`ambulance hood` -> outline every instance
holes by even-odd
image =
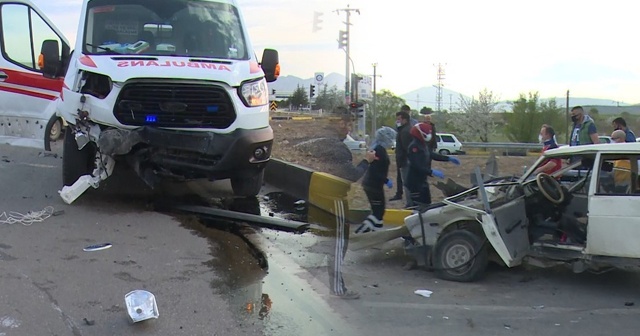
[[[258,63],[252,60],[220,60],[203,58],[150,56],[110,56],[83,55],[76,60],[79,69],[109,76],[113,82],[124,82],[130,79],[139,78],[159,78],[205,80],[224,82],[233,87],[237,87],[246,80],[263,77],[264,75]]]

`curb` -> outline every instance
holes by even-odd
[[[351,188],[352,182],[330,174],[315,171],[309,168],[277,159],[272,158],[265,168],[265,182],[274,186],[297,198],[303,199],[315,207],[329,213],[335,214],[334,203],[335,199],[341,199],[347,204],[347,196]],[[385,225],[394,226],[399,226],[404,225],[404,218],[412,214],[412,210],[396,209],[387,209],[383,218]],[[362,222],[370,213],[370,209],[347,209],[346,218],[349,222],[356,223]]]

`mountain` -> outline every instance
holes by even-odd
[[[432,86],[428,87],[423,87],[412,91],[402,95],[399,97],[403,98],[412,109],[419,110],[425,106],[430,107],[435,110],[437,106],[437,88]],[[450,110],[455,109],[461,95],[467,100],[469,97],[458,92],[444,88],[442,90],[442,109]]]
[[[314,78],[303,79],[295,76],[281,76],[274,82],[268,84],[269,90],[276,90],[276,95],[287,95],[292,93],[299,85],[308,91],[310,85],[316,85],[316,82]],[[335,85],[339,89],[343,89],[345,84],[345,76],[335,73],[330,73],[324,77],[323,85],[327,85],[329,88]],[[316,92],[319,92],[319,88],[316,88]]]

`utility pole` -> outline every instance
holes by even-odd
[[[449,113],[452,113],[453,111],[452,98],[452,94],[449,94],[450,98],[450,108]]]
[[[417,106],[417,110],[420,111],[420,99],[419,94],[417,94],[416,101]]]
[[[379,77],[379,75],[377,75],[377,63],[373,63],[373,83],[372,96],[373,94],[372,101],[372,128],[371,137],[373,138],[377,129],[377,117],[376,112],[377,114],[376,106],[377,102],[376,83],[377,77]]]
[[[443,100],[442,93],[443,82],[445,78],[445,76],[444,65],[440,63],[438,63],[437,68],[438,66],[437,75],[437,94],[436,98],[437,106],[437,112],[441,114],[442,108],[442,98]]]
[[[339,48],[344,47],[346,55],[345,68],[345,103],[349,105],[352,95],[353,97],[353,92],[350,92],[350,31],[350,27],[351,25],[350,20],[351,12],[355,12],[360,15],[359,9],[350,8],[347,4],[347,8],[334,10],[338,15],[342,11],[346,13],[346,31],[340,31]]]
[[[570,92],[571,91],[567,90],[566,95],[566,127],[567,133],[566,138],[567,144],[570,144],[571,129],[569,127],[569,119],[570,121],[569,112],[569,106]]]

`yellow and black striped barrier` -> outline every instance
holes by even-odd
[[[348,207],[344,207],[345,214],[336,214],[335,201],[340,199],[345,205],[348,204],[347,198],[352,182],[333,175],[321,172],[317,172],[311,169],[290,163],[277,159],[271,159],[265,171],[265,181],[271,185],[281,189],[287,193],[299,198],[306,200],[315,207],[335,215],[342,215],[346,217],[348,221],[357,223],[363,220],[370,212],[369,210],[353,210],[349,211]],[[383,220],[386,226],[400,226],[404,224],[404,218],[412,214],[412,210],[396,209],[387,209]]]

